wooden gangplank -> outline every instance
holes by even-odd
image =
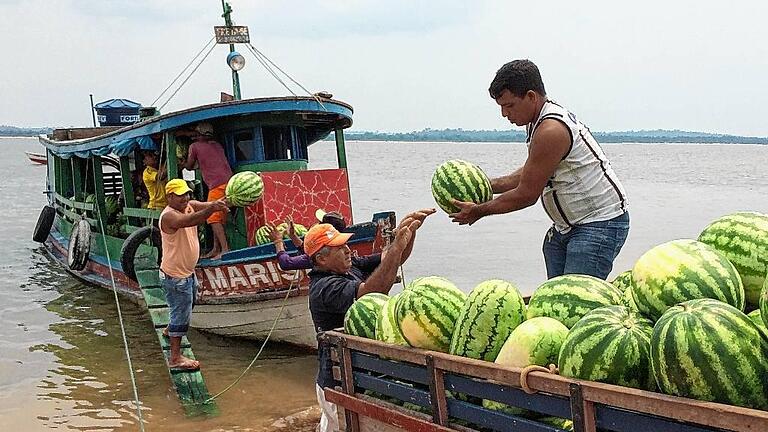
[[[136,275],[154,327],[156,335],[162,350],[167,366],[170,358],[170,340],[163,335],[163,329],[169,324],[169,310],[165,298],[165,294],[160,284],[157,262],[156,248],[150,248],[153,250],[137,254],[135,262]],[[168,368],[170,377],[187,416],[197,416],[201,415],[214,416],[219,414],[217,405],[213,401],[205,403],[210,397],[202,375],[200,371],[187,371]],[[182,354],[188,358],[195,359],[190,342],[185,335],[181,341]],[[145,244],[140,247],[150,249]]]

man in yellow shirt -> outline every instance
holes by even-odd
[[[159,166],[159,156],[153,151],[145,151],[143,154],[143,162],[146,167],[143,173],[143,181],[148,192],[149,200],[147,208],[160,210],[164,209],[167,205],[165,186],[167,175],[165,166]]]

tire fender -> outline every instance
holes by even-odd
[[[41,243],[45,242],[49,236],[56,213],[55,209],[49,205],[43,206],[33,233],[33,241]]]
[[[69,241],[67,260],[68,267],[72,270],[76,271],[80,271],[84,269],[88,261],[89,257],[91,242],[91,231],[90,224],[84,219],[82,219],[73,226]]]
[[[129,235],[124,241],[121,250],[120,257],[120,261],[124,274],[133,280],[137,282],[135,267],[135,261],[137,257],[137,253],[140,245],[150,239],[151,245],[158,249],[158,258],[157,263],[159,264],[162,257],[161,235],[158,227],[150,225],[138,229]]]

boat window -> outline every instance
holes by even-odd
[[[291,158],[291,126],[262,126],[262,137],[264,148],[264,160],[286,160]]]
[[[257,159],[257,157],[253,143],[254,134],[252,130],[247,130],[243,131],[235,132],[233,139],[234,143],[235,159],[236,162],[253,161]]]

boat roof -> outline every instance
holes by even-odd
[[[214,121],[222,118],[261,113],[293,113],[301,116],[302,126],[316,132],[315,136],[324,136],[333,130],[347,128],[352,124],[353,107],[341,101],[317,97],[290,96],[282,97],[258,98],[223,102],[199,106],[146,119],[135,124],[114,130],[93,137],[67,140],[57,140],[47,135],[40,135],[39,139],[42,145],[57,156],[67,159],[73,156],[85,158],[113,153],[121,156],[130,153],[137,146],[143,149],[153,146],[150,135],[194,124],[201,121]]]

